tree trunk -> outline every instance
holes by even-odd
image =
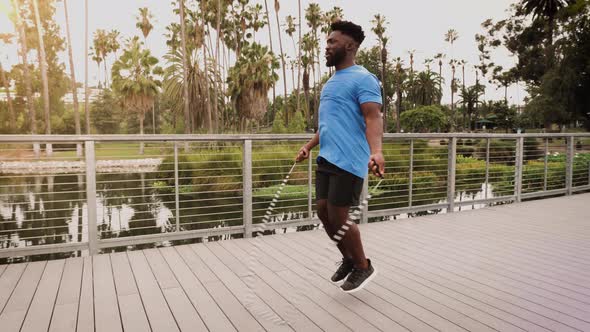
[[[88,77],[88,60],[89,56],[88,47],[88,0],[85,0],[85,58],[85,62],[84,60],[85,68],[85,80],[84,84],[85,102],[84,107],[85,111],[86,123],[86,133],[90,136],[90,123],[89,104],[89,100]]]
[[[75,125],[75,129],[76,135],[81,135],[81,130],[79,108],[78,98],[77,91],[77,85],[76,81],[74,65],[72,49],[71,38],[69,26],[69,20],[67,4],[67,0],[64,0],[64,9],[66,24],[66,28],[69,60],[72,88]],[[76,144],[77,157],[82,157],[82,147],[80,143]]]
[[[38,51],[41,71],[43,90],[43,104],[46,124],[45,131],[47,135],[51,135],[51,121],[49,99],[48,79],[47,74],[47,66],[45,50],[44,46],[43,33],[39,13],[37,0],[33,0],[34,12],[38,35],[39,41],[39,47]],[[48,157],[52,155],[52,143],[46,143],[46,154]]]
[[[401,131],[401,117],[402,97],[402,92],[400,88],[398,87],[396,92],[397,96],[397,100],[396,113],[397,111],[396,127],[397,133],[400,133]]]
[[[11,97],[9,83],[7,79],[4,71],[0,62],[0,71],[2,83],[4,85],[6,94],[7,96],[7,100],[9,112],[9,125],[10,131],[11,133],[15,133],[16,129],[16,117]]]
[[[382,65],[381,72],[382,92],[383,106],[382,104],[383,112],[383,133],[387,133],[387,105],[386,86],[385,75],[387,59],[387,51],[385,47],[385,45],[382,46],[381,55]]]
[[[275,13],[276,18],[280,50],[281,56],[282,70],[283,76],[284,94],[284,98],[283,107],[284,105],[283,113],[285,117],[285,125],[288,126],[290,118],[288,109],[287,104],[288,99],[287,84],[286,68],[284,55],[282,43],[281,30],[279,14],[278,10],[276,10]]]
[[[140,136],[142,137],[144,134],[144,123],[145,113],[143,110],[139,113],[140,131]],[[139,154],[142,155],[144,154],[144,143],[145,142],[141,141],[140,142]]]
[[[204,68],[205,86],[206,106],[205,123],[208,133],[212,133],[212,125],[211,106],[210,93],[208,69],[207,52],[207,47],[204,41],[202,46],[203,54]],[[205,24],[203,21],[203,32],[205,29]]]
[[[217,0],[216,30],[217,30],[216,46],[215,65],[215,81],[214,98],[216,107],[215,108],[215,113],[217,118],[221,118],[221,120],[216,122],[215,131],[220,133],[220,126],[222,126],[223,118],[218,109],[218,93],[221,88],[219,80],[221,76],[220,65],[220,47],[221,25],[221,0]]]
[[[36,135],[36,118],[35,109],[33,104],[32,89],[32,82],[27,59],[28,50],[26,40],[26,32],[24,24],[26,24],[21,20],[20,10],[16,0],[13,0],[13,7],[15,8],[21,48],[21,56],[23,61],[24,73],[25,86],[27,101],[27,107],[29,112],[31,133],[32,135]],[[40,157],[40,143],[33,143],[33,149],[35,157],[38,158]]]
[[[183,88],[184,110],[185,134],[191,134],[192,130],[191,125],[191,121],[189,108],[188,73],[187,57],[186,38],[186,34],[184,6],[184,0],[180,0],[179,2],[181,33],[181,39],[183,70]],[[189,150],[188,149],[188,144],[185,144],[185,151]]]
[[[298,0],[298,21],[299,25],[298,30],[299,38],[298,51],[297,62],[298,66],[297,87],[297,97],[296,95],[297,110],[301,109],[300,108],[300,101],[301,79],[301,54],[302,32],[302,23],[301,16],[302,18],[301,5],[301,0]],[[307,107],[306,110],[307,126],[310,126],[311,120],[311,111],[310,113]]]
[[[270,51],[274,53],[273,48],[272,35],[271,30],[272,32],[270,21],[270,16],[268,8],[267,0],[264,1],[265,5],[265,9],[267,17],[267,22],[269,37],[269,41]],[[276,82],[273,82],[272,87],[272,110],[274,116],[275,112],[276,103],[275,105],[276,99]]]

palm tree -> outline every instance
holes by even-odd
[[[187,54],[186,31],[186,26],[185,13],[184,0],[179,0],[180,23],[181,31],[181,45],[182,53],[183,81],[184,118],[185,134],[191,134],[191,126],[189,104],[188,75],[187,60],[188,56]],[[185,150],[188,150],[188,144],[185,145]]]
[[[432,104],[439,103],[442,96],[441,90],[439,88],[442,83],[442,77],[431,71],[421,71],[415,77],[413,83],[409,90],[408,97],[414,104],[427,106]]]
[[[315,97],[317,100],[319,97],[319,93],[317,92],[319,88],[319,83],[321,80],[321,68],[320,55],[318,35],[318,29],[320,28],[322,21],[322,13],[320,7],[317,3],[310,3],[305,11],[305,17],[307,21],[307,25],[311,28],[311,30],[313,37],[313,41],[314,47],[311,54],[311,61],[312,65],[317,61],[317,70],[318,75],[317,80],[314,76],[315,83],[314,86],[316,90]],[[317,101],[313,104],[318,105]]]
[[[286,27],[285,32],[292,38],[293,48],[294,52],[297,52],[297,48],[294,37],[294,34],[296,30],[295,18],[289,14],[286,18]],[[296,107],[296,112],[300,111],[300,107],[299,100],[300,89],[299,82],[295,84],[294,72],[295,64],[299,67],[300,57],[292,60],[292,69],[293,89],[296,89],[296,96],[297,100]],[[309,119],[307,112],[305,113],[305,117],[308,121]]]
[[[441,53],[437,53],[434,57],[434,59],[438,60],[439,70],[439,75],[442,79],[442,69],[443,59],[446,57],[445,54]],[[439,87],[442,96],[442,83]]]
[[[158,62],[157,58],[153,57],[148,49],[143,49],[143,43],[139,41],[139,37],[134,37],[129,42],[121,57],[112,66],[113,89],[122,96],[125,107],[131,111],[138,114],[140,125],[140,135],[144,135],[144,125],[145,113],[152,108],[160,83],[154,76],[162,73],[161,68],[156,66]],[[143,154],[144,146],[142,141],[140,148],[140,154]]]
[[[84,84],[85,98],[85,104],[84,109],[85,107],[86,127],[86,131],[89,136],[90,132],[90,123],[89,102],[88,79],[88,64],[89,52],[88,41],[89,37],[88,30],[88,0],[85,0],[85,47],[84,45],[85,51],[85,80]]]
[[[553,36],[555,28],[555,19],[559,11],[563,8],[571,4],[575,3],[575,0],[523,0],[522,2],[524,13],[528,15],[532,14],[534,20],[541,17],[547,20],[548,28],[548,42],[546,48],[547,64],[550,69],[553,66],[554,58]]]
[[[229,71],[228,79],[229,89],[228,93],[231,95],[242,120],[240,129],[245,130],[246,120],[249,119],[260,120],[266,111],[268,104],[268,99],[267,95],[273,83],[278,80],[278,76],[274,70],[279,68],[279,61],[267,48],[256,43],[245,45],[235,64]]]
[[[285,124],[288,125],[290,119],[288,110],[287,105],[287,85],[286,66],[284,54],[283,50],[281,32],[281,28],[279,16],[280,4],[278,0],[275,0],[274,3],[275,14],[276,18],[280,49],[281,55],[281,60],[283,76],[284,94],[284,101],[285,99],[283,113],[285,116]]]
[[[77,91],[77,85],[74,66],[72,47],[70,31],[69,24],[69,18],[67,4],[67,0],[64,0],[64,11],[66,23],[66,33],[68,48],[69,63],[70,67],[71,81],[71,86],[73,97],[73,101],[75,124],[75,129],[76,135],[81,135],[81,130],[79,110],[78,96]],[[81,144],[77,144],[77,156],[80,157],[82,156],[82,148]]]
[[[456,68],[455,64],[456,66],[457,61],[455,59],[451,59],[449,63],[451,67],[452,72],[451,89],[451,113],[454,114],[455,107],[454,100],[454,93],[457,92],[457,88],[455,78]]]
[[[381,82],[383,87],[386,87],[385,74],[387,62],[387,51],[386,47],[388,40],[388,38],[384,36],[386,30],[385,25],[388,23],[383,15],[376,14],[371,22],[375,26],[373,26],[372,30],[377,36],[380,44],[381,50]],[[387,132],[387,97],[383,95],[383,132]]]
[[[265,7],[267,23],[268,31],[269,35],[269,39],[270,51],[274,53],[273,47],[272,34],[271,30],[270,17],[269,13],[268,8],[267,0],[265,0]],[[273,114],[275,113],[274,106],[275,108],[276,96],[276,87],[274,83],[273,82],[272,89],[272,97],[273,95],[272,103],[272,108]]]
[[[396,131],[399,133],[401,130],[401,118],[402,104],[403,92],[407,86],[407,82],[408,76],[403,67],[403,61],[399,56],[395,61],[395,69],[393,77],[393,83],[395,87],[396,95]]]
[[[459,38],[459,35],[457,31],[453,29],[449,29],[445,34],[445,41],[450,43],[451,49],[451,57],[453,57],[453,45],[455,41]]]
[[[204,67],[204,71],[207,75],[209,72],[209,67],[207,57],[207,48],[206,44],[205,39],[207,28],[206,14],[208,10],[207,8],[207,4],[205,1],[201,1],[200,6],[202,24],[203,40],[202,47]],[[206,127],[208,133],[212,133],[213,129],[212,113],[211,106],[209,83],[209,79],[205,80],[206,90],[206,98],[207,102],[205,106],[206,106]],[[217,104],[217,101],[214,102]]]
[[[49,100],[49,84],[47,74],[47,62],[46,58],[44,42],[43,37],[43,28],[41,25],[40,17],[38,7],[38,0],[32,0],[34,10],[35,22],[37,29],[39,43],[38,54],[40,65],[42,81],[43,90],[43,102],[45,118],[45,131],[47,135],[51,135],[51,120]],[[52,153],[52,143],[46,143],[46,155],[51,157]]]
[[[9,125],[11,133],[14,133],[16,128],[16,115],[14,109],[10,92],[10,83],[6,76],[6,74],[2,67],[1,61],[0,63],[0,79],[3,86],[4,86],[7,99],[9,114]],[[0,40],[5,44],[11,44],[12,42],[13,35],[9,34],[0,34]]]
[[[476,106],[480,103],[479,98],[483,92],[483,86],[477,84],[462,90],[460,94],[461,100],[466,106],[465,111],[469,118],[469,126],[471,130],[474,128],[473,123],[473,116],[476,111]]]
[[[144,38],[144,43],[152,30],[154,26],[151,22],[152,18],[153,20],[153,15],[148,11],[150,10],[146,7],[141,7],[143,8],[139,8],[139,16],[136,16],[137,21],[136,23],[136,27],[141,30],[142,34]]]

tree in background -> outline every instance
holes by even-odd
[[[73,99],[73,104],[75,124],[75,131],[76,135],[81,135],[80,112],[78,100],[77,85],[74,64],[71,38],[69,20],[67,0],[64,0],[64,11],[66,22],[66,33],[68,49],[68,54],[70,70],[71,82],[71,88]],[[80,157],[82,156],[82,145],[77,143],[77,156]]]
[[[387,65],[387,51],[386,47],[387,45],[388,39],[385,35],[386,27],[385,27],[388,23],[385,17],[379,14],[376,14],[371,22],[374,25],[371,30],[376,34],[379,41],[381,60],[381,67],[380,74],[382,87],[385,87],[387,85],[385,72]],[[387,98],[384,97],[382,106],[383,110],[383,132],[387,132],[387,118],[388,107]]]
[[[461,102],[465,104],[465,111],[468,117],[469,121],[469,126],[470,130],[475,130],[475,122],[474,115],[476,115],[477,107],[481,102],[479,98],[483,94],[484,88],[482,85],[477,84],[461,90],[460,94]]]
[[[16,133],[16,115],[12,101],[10,90],[10,79],[9,81],[10,76],[6,73],[2,66],[1,60],[0,63],[0,83],[5,89],[9,114],[8,121],[8,129],[10,133]],[[6,45],[11,44],[12,42],[13,35],[9,34],[2,33],[0,36],[0,41]]]
[[[441,109],[440,105],[431,105],[427,106],[421,106],[415,109],[405,111],[401,116],[401,121],[403,129],[407,132],[419,133],[436,132],[442,132],[448,130],[449,123],[448,118]]]
[[[279,61],[267,48],[256,43],[244,47],[240,56],[233,67],[230,68],[228,77],[229,93],[234,102],[241,119],[241,129],[245,131],[247,119],[260,120],[267,109],[268,101],[267,94],[273,83],[278,80],[278,76],[274,71],[279,68]]]
[[[161,68],[156,66],[158,62],[156,58],[152,56],[149,50],[143,48],[143,43],[139,41],[139,37],[134,37],[128,43],[126,48],[121,56],[112,66],[113,90],[121,96],[125,108],[130,111],[138,115],[140,126],[140,134],[144,135],[144,125],[145,113],[153,107],[155,97],[158,93],[158,89],[161,84],[154,76],[163,74]],[[144,147],[142,141],[139,153],[143,154]]]

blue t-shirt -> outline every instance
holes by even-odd
[[[360,106],[366,102],[382,103],[381,89],[377,77],[361,66],[355,65],[338,71],[330,78],[324,86],[321,93],[319,111],[319,126],[320,152],[318,158],[321,157],[340,168],[364,179],[368,172],[368,165],[370,154],[370,150],[366,136],[366,124]]]

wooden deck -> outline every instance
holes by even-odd
[[[20,331],[294,331],[590,331],[590,193],[451,214],[422,217],[360,226],[367,254],[379,271],[378,277],[363,290],[352,295],[344,293],[328,281],[340,256],[322,231],[315,231],[165,248],[23,264],[0,265],[0,328],[1,332]]]

